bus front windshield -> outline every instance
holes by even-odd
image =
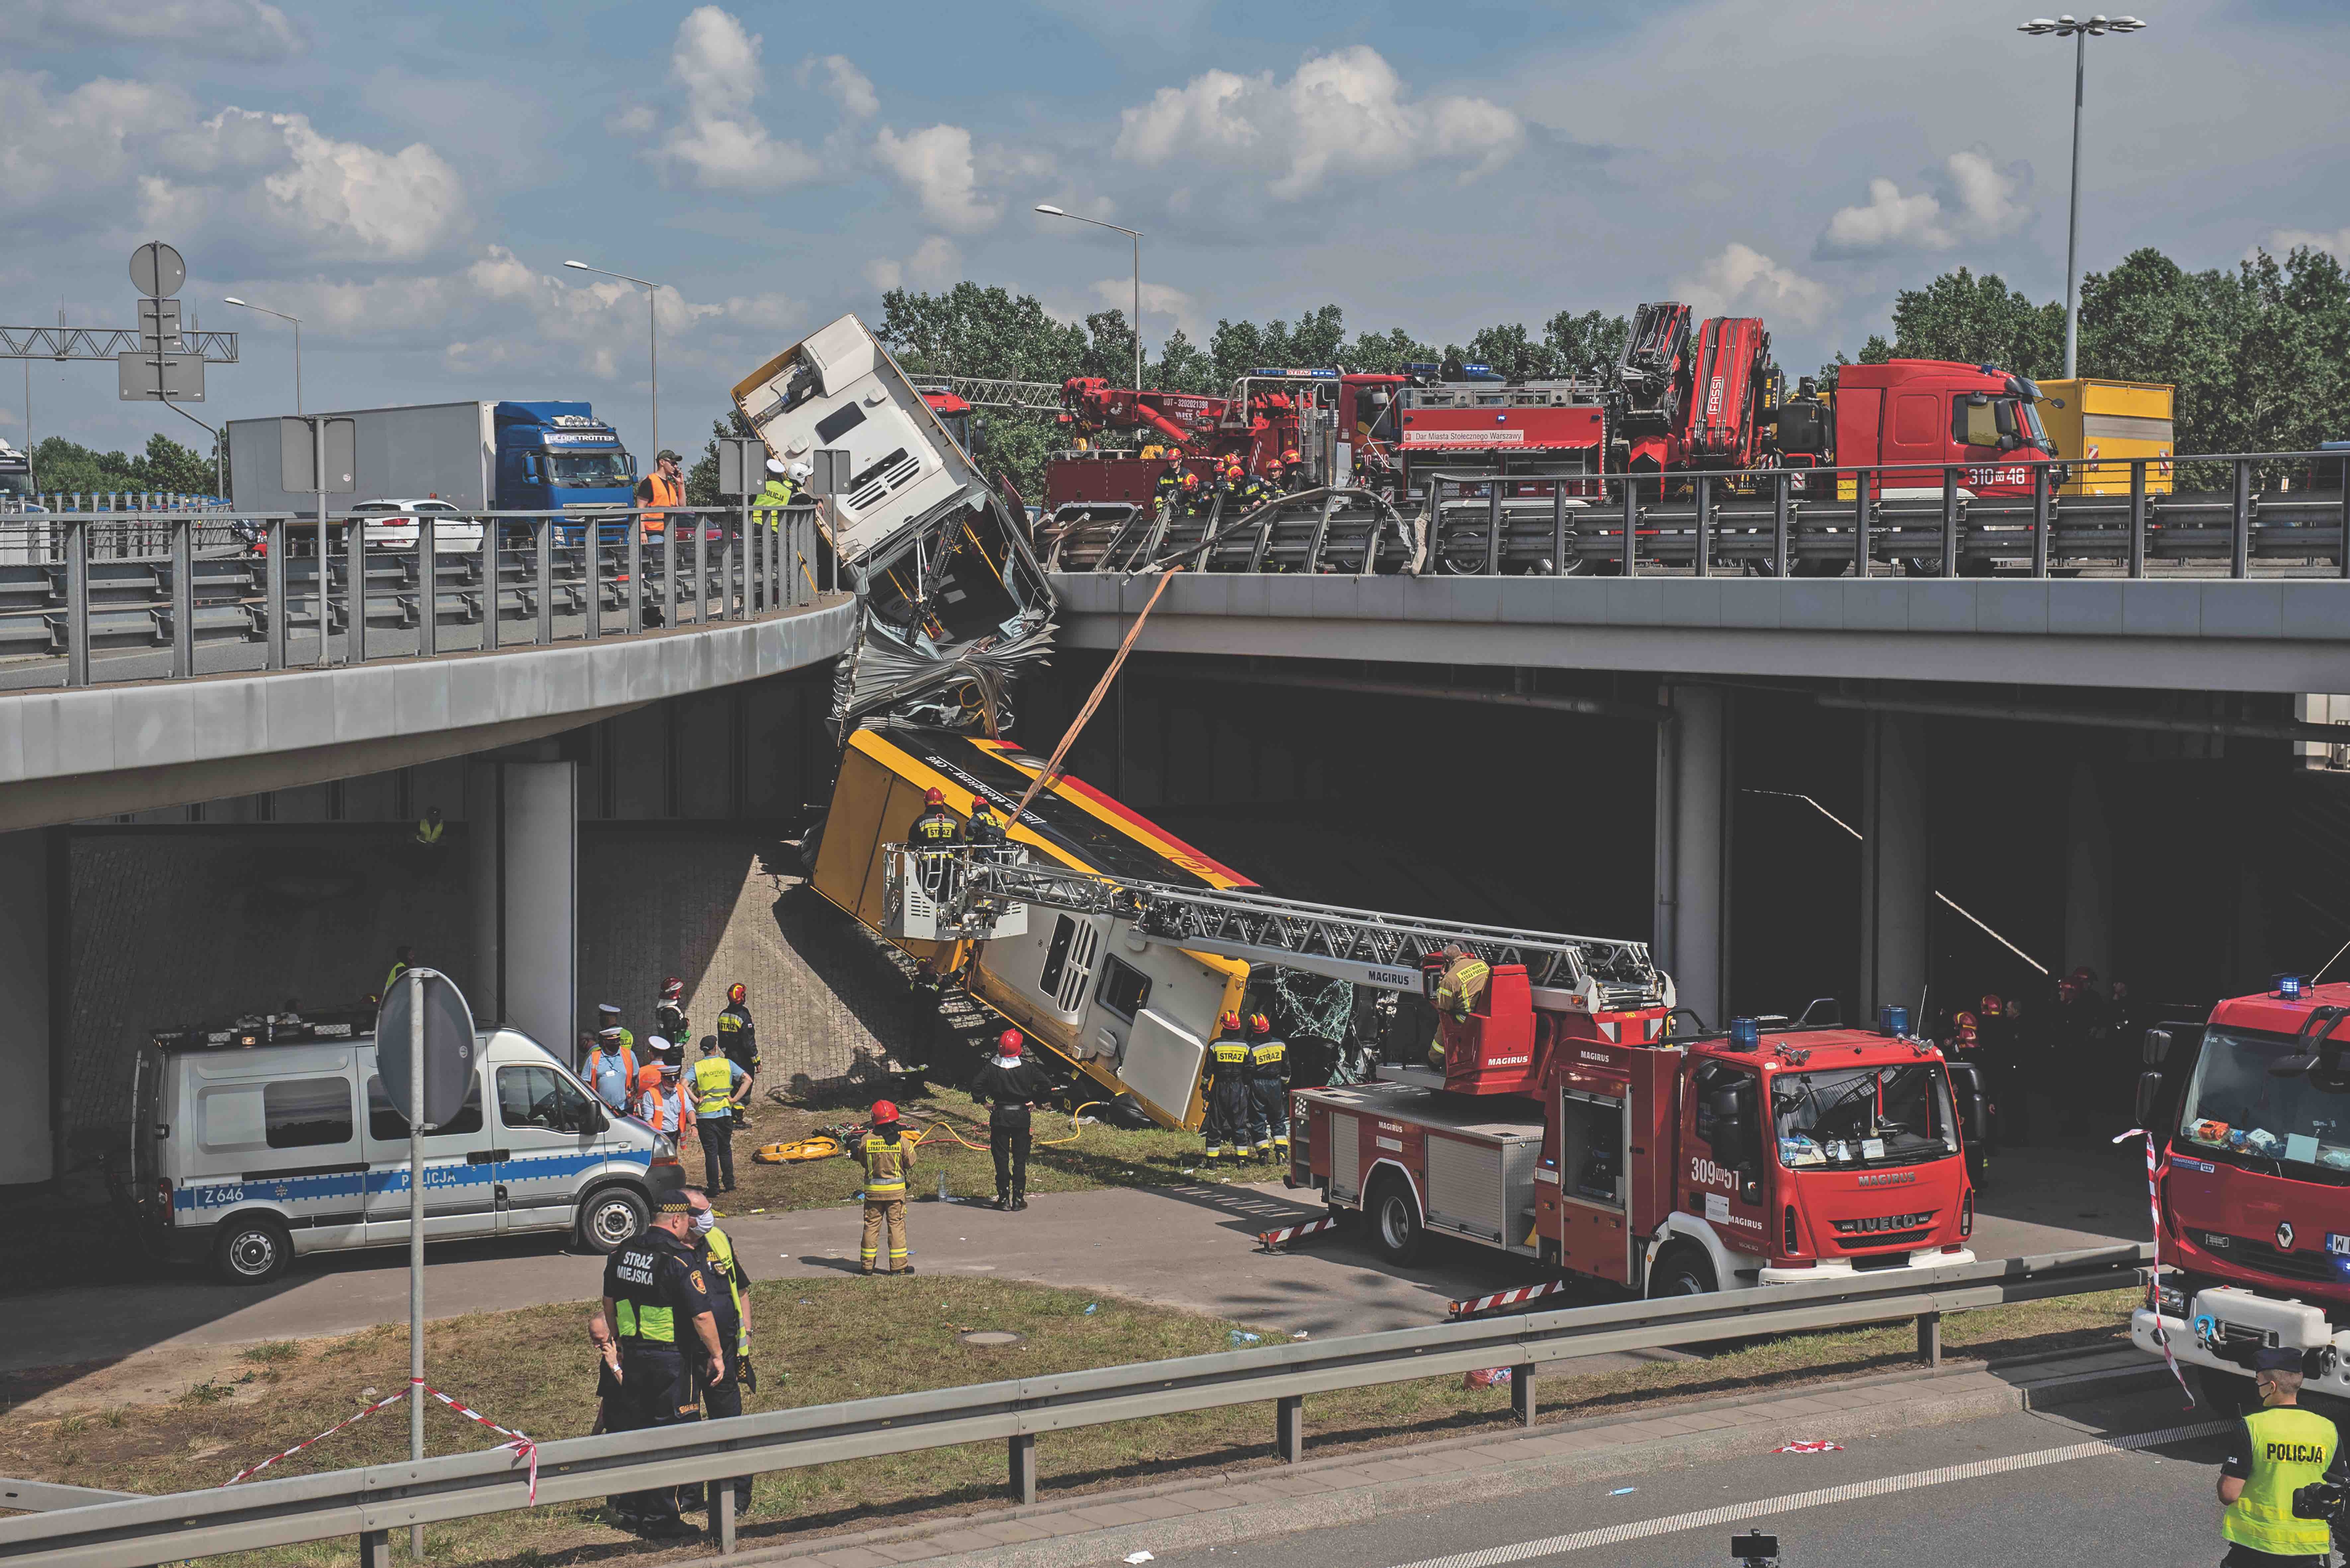
[[[634,464],[626,452],[608,451],[588,452],[549,452],[546,459],[550,483],[556,488],[579,489],[602,489],[625,488],[634,481]]]
[[[1955,1116],[1947,1080],[1939,1063],[1918,1062],[1886,1066],[1781,1072],[1772,1079],[1772,1106],[1782,1161],[1789,1167],[1826,1166],[1842,1168],[1916,1164],[1959,1152]]]

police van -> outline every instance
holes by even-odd
[[[139,1054],[133,1087],[130,1197],[149,1249],[177,1262],[212,1260],[223,1279],[240,1284],[272,1281],[299,1254],[407,1243],[410,1234],[409,1131],[377,1073],[372,1009],[302,1017],[291,1013],[245,1018],[227,1026],[160,1031]],[[569,1231],[585,1249],[608,1254],[647,1225],[656,1194],[683,1184],[673,1142],[639,1119],[611,1116],[563,1063],[529,1036],[509,1027],[481,1030],[472,1085],[457,1115],[422,1140],[427,1241]]]

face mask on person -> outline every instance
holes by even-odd
[[[715,1219],[714,1211],[710,1210],[692,1211],[691,1221],[692,1231],[697,1234],[706,1234],[714,1228]]]

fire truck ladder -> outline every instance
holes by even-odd
[[[1670,1004],[1670,982],[1654,968],[1647,943],[1487,926],[1452,924],[1284,898],[1250,891],[1177,887],[1025,861],[1003,861],[967,847],[961,849],[941,905],[968,937],[983,938],[993,927],[995,911],[1019,903],[1128,920],[1141,936],[1187,949],[1313,973],[1383,990],[1417,992],[1423,987],[1422,961],[1458,948],[1495,965],[1523,964],[1533,985],[1571,993],[1579,1011],[1622,1012]]]
[[[1062,411],[1062,383],[948,375],[909,378],[918,390],[951,392],[973,407],[1050,413]]]

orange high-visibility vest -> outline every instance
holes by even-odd
[[[650,507],[682,505],[684,498],[681,482],[671,480],[656,471],[646,477],[650,498],[649,509],[641,514],[641,529],[644,534],[657,535],[665,532],[666,514]]]

